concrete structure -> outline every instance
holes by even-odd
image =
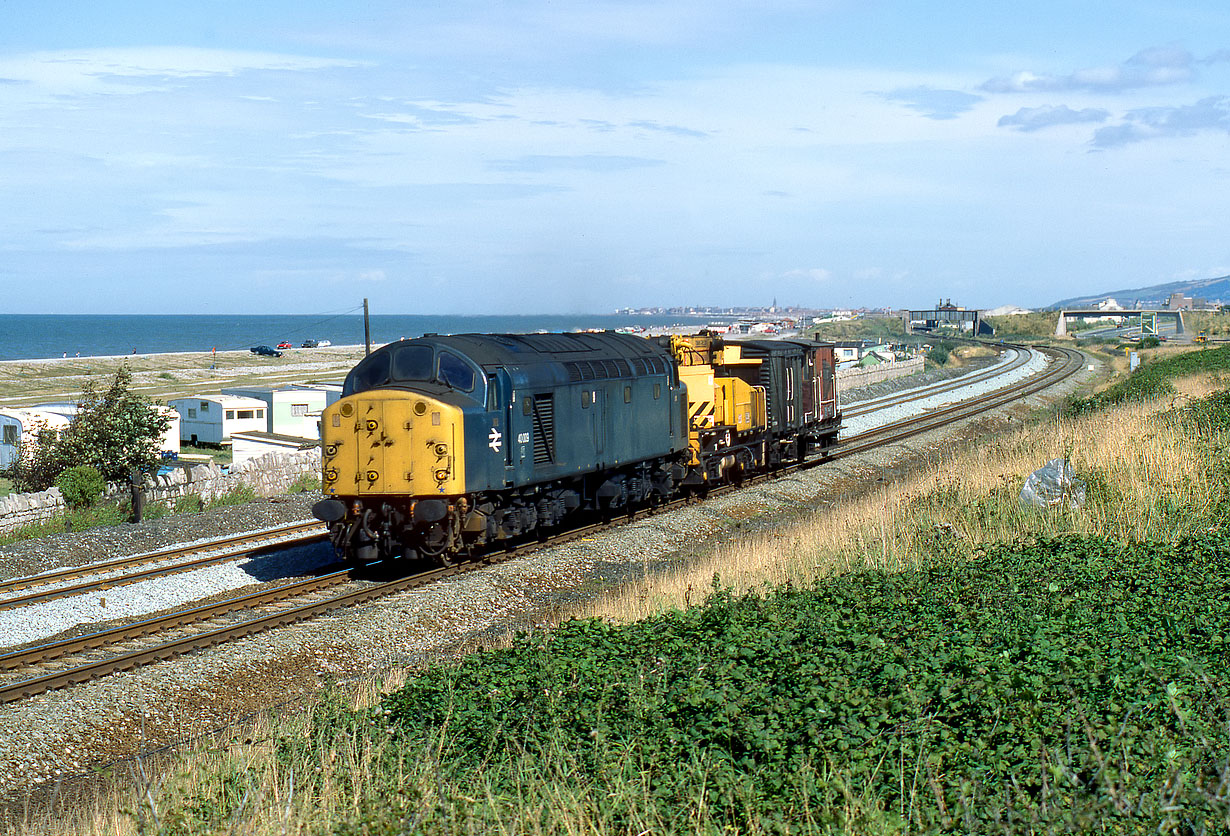
[[[41,433],[47,431],[58,433],[69,425],[69,419],[57,413],[35,409],[0,409],[0,469],[8,468],[16,461],[20,453],[32,451]]]
[[[319,417],[328,402],[328,392],[322,388],[297,384],[290,384],[281,386],[224,387],[223,394],[260,400],[266,407],[265,413],[267,417],[263,431],[271,434],[305,438],[320,438]]]
[[[1094,318],[1103,319],[1116,314],[1120,314],[1130,320],[1141,322],[1143,328],[1147,323],[1155,322],[1157,317],[1169,317],[1176,321],[1176,334],[1185,334],[1185,329],[1181,310],[1149,311],[1133,311],[1111,312],[1100,309],[1076,309],[1072,310],[1060,310],[1055,331],[1055,336],[1063,336],[1067,334],[1067,328],[1066,319],[1071,318]],[[1153,333],[1156,329],[1151,329],[1148,333]]]
[[[224,394],[220,395],[195,395],[183,398],[171,399],[168,405],[179,413],[181,420],[180,431],[182,440],[192,444],[230,444],[232,433],[247,431],[265,431],[268,421],[266,404],[261,400]]]
[[[262,432],[237,432],[232,435],[232,464],[238,464],[271,452],[284,453],[294,453],[319,448],[320,444],[319,438],[306,438]]]

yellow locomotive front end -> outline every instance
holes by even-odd
[[[439,556],[454,548],[460,535],[457,522],[464,515],[465,472],[463,410],[420,392],[389,389],[375,389],[343,398],[324,411],[321,422],[323,499],[314,506],[313,513],[328,524],[335,545],[345,556],[361,562],[390,557]]]

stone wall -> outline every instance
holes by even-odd
[[[242,486],[250,487],[257,496],[270,496],[283,493],[304,475],[319,478],[321,463],[319,448],[295,452],[271,452],[233,466],[226,471],[213,463],[173,469],[167,475],[152,475],[147,478],[143,488],[146,505],[160,501],[172,507],[183,496],[197,495],[205,504]],[[27,525],[52,519],[67,509],[58,487],[43,492],[11,495],[0,499],[0,532],[7,532]],[[126,483],[108,485],[106,497],[118,502],[128,501],[132,492]]]
[[[58,488],[53,487],[49,490],[35,493],[13,494],[0,498],[0,532],[5,532],[52,518],[65,511],[66,505]]]
[[[908,360],[889,363],[883,363],[874,366],[839,369],[837,383],[839,393],[847,390],[917,373],[922,372],[924,361],[922,357],[915,357]]]

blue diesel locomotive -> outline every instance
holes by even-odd
[[[392,343],[369,354],[347,376],[341,399],[321,415],[323,497],[312,510],[329,527],[335,547],[352,561],[429,558],[444,565],[473,554],[477,547],[534,534],[543,538],[581,510],[603,515],[654,505],[685,490],[704,492],[710,485],[776,466],[831,444],[840,425],[831,346],[804,340],[737,343],[707,334],[651,340],[610,332],[593,333],[430,336]]]

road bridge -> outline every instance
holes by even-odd
[[[1088,318],[1118,316],[1138,321],[1143,333],[1156,333],[1156,318],[1173,318],[1176,323],[1176,334],[1185,334],[1182,311],[1176,310],[1112,310],[1090,309],[1060,310],[1054,336],[1063,336],[1067,334],[1067,318]]]

